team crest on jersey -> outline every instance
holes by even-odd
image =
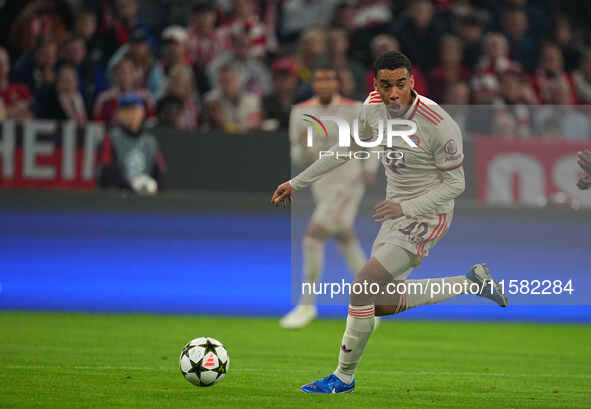
[[[455,140],[451,139],[444,145],[444,151],[449,155],[453,155],[457,154],[458,150],[457,144],[456,144]]]
[[[417,134],[410,136],[409,139],[414,142],[417,146],[420,146],[420,139]]]
[[[404,153],[398,150],[390,149],[387,151],[392,154],[384,156],[384,166],[390,168],[394,172],[398,173],[400,169],[406,167],[404,157]]]

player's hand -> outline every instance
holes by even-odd
[[[402,208],[399,203],[396,203],[389,200],[385,200],[376,205],[375,210],[375,214],[372,216],[375,221],[380,223],[390,219],[396,219],[403,216]]]
[[[591,175],[585,173],[585,174],[580,175],[577,183],[577,187],[581,190],[585,190],[591,187]]]
[[[578,163],[583,170],[589,175],[591,176],[591,152],[587,149],[583,152],[578,152]]]
[[[291,185],[289,181],[283,183],[277,187],[272,197],[271,201],[273,205],[277,207],[281,207],[285,208],[291,202],[292,198],[292,189]]]
[[[375,183],[375,173],[369,172],[364,170],[361,174],[362,181],[367,185],[371,185]]]

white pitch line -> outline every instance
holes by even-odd
[[[420,376],[456,376],[471,377],[476,376],[526,378],[543,378],[550,377],[555,378],[555,375],[551,374],[531,373],[509,373],[487,372],[452,372],[448,371],[444,372],[430,371],[403,371],[381,370],[362,370],[363,373],[387,375],[402,375],[407,376],[411,375]],[[69,367],[45,365],[5,365],[0,367],[2,369],[26,370],[47,369],[62,369],[107,371],[114,370],[175,372],[178,371],[178,367],[152,367],[130,366],[75,366]],[[237,368],[231,368],[228,372],[285,372],[281,369]],[[586,379],[591,379],[591,374],[562,374],[561,377],[565,378]],[[303,369],[289,369],[288,372],[309,373],[313,371]]]

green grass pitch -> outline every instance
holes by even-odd
[[[355,393],[339,395],[308,395],[297,390],[300,385],[326,375],[335,367],[344,320],[318,320],[300,331],[280,330],[276,319],[175,316],[4,312],[0,314],[0,408],[101,408],[236,408],[240,409],[259,408],[456,408],[512,408],[591,408],[591,326],[490,323],[386,321],[374,332],[357,373]],[[178,356],[185,342],[200,336],[214,336],[227,346],[231,360],[229,374],[212,388],[197,388],[184,380],[178,369]]]

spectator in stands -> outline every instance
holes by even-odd
[[[193,6],[188,33],[188,43],[191,61],[199,67],[204,67],[208,65],[223,53],[230,49],[231,45],[228,37],[221,32],[216,27],[217,13],[214,4],[208,1],[200,1]]]
[[[542,48],[539,61],[538,68],[531,78],[532,85],[537,95],[540,102],[547,105],[552,100],[551,89],[568,90],[570,97],[566,104],[574,104],[577,102],[574,83],[571,75],[564,71],[563,58],[560,48],[556,44],[550,43],[546,43]]]
[[[188,36],[186,30],[180,26],[169,26],[163,31],[161,36],[162,40],[162,48],[161,53],[162,57],[160,63],[165,73],[169,75],[169,70],[177,65],[190,66],[190,59],[187,48],[187,42]]]
[[[442,100],[446,90],[449,85],[459,81],[466,81],[470,78],[470,73],[468,69],[462,65],[462,46],[460,41],[457,37],[450,35],[445,35],[440,39],[439,56],[439,64],[430,71],[427,76],[428,80],[430,93],[429,97],[437,101]]]
[[[301,68],[300,75],[303,82],[307,85],[311,85],[312,75],[312,67],[316,64],[319,59],[324,59],[328,53],[328,46],[327,37],[325,31],[319,28],[311,28],[304,31],[300,37],[298,47],[298,64]],[[311,88],[309,93],[312,93]]]
[[[579,64],[581,57],[581,48],[575,41],[573,37],[572,26],[568,19],[564,16],[558,16],[554,23],[554,34],[553,39],[560,48],[564,58],[565,71],[570,72],[576,69]]]
[[[570,88],[566,82],[557,81],[548,85],[548,90],[550,98],[548,102],[552,106],[543,106],[536,109],[536,113],[534,119],[537,131],[541,134],[545,132],[548,123],[555,123],[559,131],[557,137],[566,140],[574,140],[587,141],[591,140],[591,125],[588,118],[571,104],[572,97]]]
[[[355,23],[355,16],[357,13],[357,8],[355,2],[345,1],[341,1],[338,5],[334,10],[332,21],[332,26],[345,30],[351,38],[352,34],[358,29]],[[325,24],[320,24],[317,26],[322,26]]]
[[[363,85],[364,75],[364,67],[354,60],[348,57],[349,51],[349,41],[345,30],[338,28],[333,28],[328,33],[328,47],[331,63],[341,75],[343,77],[342,84],[348,84],[348,88],[353,88],[347,91],[342,90],[342,95],[355,99],[363,99],[366,95],[366,91]],[[347,77],[353,76],[352,80]]]
[[[582,104],[591,104],[591,49],[586,51],[577,70],[573,72],[572,76],[578,101]]]
[[[241,86],[240,81],[240,77],[238,69],[232,65],[227,65],[220,68],[218,82],[216,88],[206,95],[204,111],[205,120],[204,121],[206,129],[219,128],[231,133],[240,132],[244,132],[256,129],[260,126],[261,121],[260,100],[259,96],[244,90]]]
[[[113,187],[130,189],[140,194],[153,194],[162,188],[163,177],[166,166],[155,137],[144,128],[145,113],[142,100],[133,94],[125,94],[120,97],[116,116],[117,120],[116,125],[109,131],[100,147],[97,168],[97,184],[104,188]]]
[[[9,27],[3,27],[3,30],[10,32],[9,37],[9,41],[17,50],[30,50],[43,39],[52,39],[59,43],[65,39],[72,24],[73,16],[72,6],[68,0],[31,0],[18,2],[13,0],[9,3],[20,3],[22,4],[20,13],[11,20]]]
[[[362,100],[367,95],[357,95],[357,88],[355,78],[352,72],[349,68],[345,67],[340,68],[336,69],[337,77],[339,85],[339,92],[341,95],[350,99],[357,99]]]
[[[474,12],[460,18],[459,21],[458,33],[463,45],[463,65],[471,71],[475,70],[481,54],[482,48],[482,39],[486,22],[486,18],[480,13]]]
[[[79,90],[78,77],[76,67],[68,63],[64,63],[58,69],[55,87],[51,88],[44,96],[43,100],[40,103],[40,110],[39,114],[40,118],[67,120],[72,120],[78,125],[84,125],[87,121],[87,115],[86,108],[83,97]]]
[[[406,15],[398,29],[394,33],[400,42],[401,51],[407,55],[411,61],[425,71],[431,70],[437,62],[437,51],[439,40],[443,34],[442,30],[434,17],[435,10],[431,0],[415,0],[411,4]]]
[[[254,0],[234,0],[234,18],[221,28],[232,36],[238,35],[243,36],[247,39],[250,46],[248,50],[249,56],[255,58],[259,58],[264,57],[267,49],[267,33],[265,25],[257,15],[256,4]]]
[[[57,62],[58,50],[57,43],[53,40],[40,38],[33,51],[25,53],[16,63],[13,72],[13,81],[25,84],[35,96],[42,88],[54,86],[55,78],[55,67]]]
[[[82,10],[76,17],[74,29],[74,36],[83,38],[86,48],[87,57],[91,64],[104,68],[110,55],[106,49],[97,31],[97,18],[95,13],[90,10]],[[110,50],[113,52],[116,50]]]
[[[2,104],[2,118],[21,120],[32,118],[32,103],[33,99],[30,91],[26,85],[10,82],[10,58],[7,51],[3,48],[0,48],[0,101]]]
[[[467,82],[459,81],[448,85],[446,89],[442,103],[446,104],[445,109],[457,123],[460,128],[465,139],[470,138],[466,130],[466,124],[468,117],[470,106],[469,108],[470,100],[470,89]]]
[[[113,77],[114,86],[100,94],[96,101],[93,112],[93,116],[95,120],[103,122],[109,125],[114,121],[118,102],[122,95],[128,93],[133,93],[142,100],[147,118],[154,116],[154,100],[151,94],[146,89],[139,89],[136,85],[135,69],[133,61],[128,57],[123,57],[117,64],[114,70]]]
[[[157,49],[158,43],[151,34],[148,26],[140,14],[140,9],[138,0],[114,0],[114,15],[110,16],[106,24],[105,31],[105,46],[109,53],[111,53],[131,41],[135,31],[139,31],[143,36],[152,49]]]
[[[374,61],[379,56],[390,51],[400,51],[398,40],[394,37],[388,34],[381,34],[372,39],[371,44],[370,44],[372,56],[371,60]],[[423,73],[419,67],[414,64],[411,69],[415,84],[414,89],[420,94],[425,95],[429,95],[429,92],[427,82]],[[367,92],[371,92],[374,88],[373,84],[374,76],[374,71],[373,66],[370,66],[365,75],[365,86]]]
[[[163,70],[154,60],[150,46],[143,31],[139,29],[135,29],[130,36],[129,43],[122,46],[111,59],[109,63],[109,71],[111,71],[118,61],[125,56],[128,56],[134,63],[136,81],[136,85],[141,89],[147,89],[156,99],[160,97],[164,91],[166,80]]]
[[[196,97],[195,83],[192,70],[187,66],[179,64],[170,69],[169,78],[165,95],[172,95],[180,98],[183,102],[183,109],[179,115],[176,128],[184,130],[192,130],[197,128],[200,108],[200,105]]]
[[[233,65],[237,71],[243,88],[247,91],[258,95],[261,97],[271,92],[272,84],[270,73],[267,68],[259,59],[255,58],[250,55],[250,40],[246,35],[232,34],[232,50],[216,58],[208,68],[208,73],[210,84],[217,84],[220,68],[229,65]]]
[[[391,22],[392,18],[391,2],[388,0],[359,0],[354,17],[353,22],[357,30],[362,30],[371,27],[382,27]]]
[[[473,104],[468,113],[468,117],[466,123],[466,129],[468,133],[488,135],[494,134],[494,108],[491,106],[499,94],[499,82],[496,76],[492,72],[471,77],[470,86],[472,92],[471,99]]]
[[[502,34],[493,32],[486,35],[483,44],[483,53],[478,63],[476,76],[482,76],[491,75],[496,77],[497,82],[500,78],[500,76],[510,69],[519,70],[522,68],[517,63],[510,59],[509,54],[509,47],[506,39]]]
[[[463,81],[459,81],[448,85],[441,103],[449,105],[457,105],[466,106],[470,104],[470,89],[467,82]]]
[[[508,70],[501,77],[499,96],[494,100],[495,110],[495,129],[500,136],[510,138],[528,138],[532,135],[531,124],[531,113],[527,103],[529,103],[527,90],[523,83],[522,73],[516,70]],[[511,134],[503,133],[502,128],[506,131],[510,128]]]
[[[284,58],[276,61],[272,66],[273,80],[273,92],[263,98],[262,102],[263,120],[263,130],[289,129],[289,118],[292,105],[296,103],[299,78],[299,70],[296,63],[292,59]]]
[[[528,32],[528,17],[524,9],[519,7],[510,7],[505,10],[503,16],[503,26],[505,34],[509,44],[509,54],[512,60],[518,62],[529,72],[533,70],[535,65],[535,53],[538,48],[537,39]]]
[[[66,62],[77,68],[77,71],[80,91],[84,98],[86,107],[91,107],[93,102],[97,95],[106,89],[107,83],[104,71],[100,65],[92,62],[87,56],[86,44],[83,38],[74,36],[65,40],[61,47],[60,52],[61,60]]]
[[[314,27],[327,24],[333,17],[336,7],[339,3],[344,4],[341,0],[326,0],[320,1],[298,0],[284,0],[281,5],[281,21],[279,25],[279,32],[280,38],[284,43],[295,41],[301,32]]]
[[[158,101],[156,109],[156,122],[153,127],[162,127],[170,129],[178,129],[179,119],[184,110],[184,103],[182,99],[174,95],[165,95]]]

